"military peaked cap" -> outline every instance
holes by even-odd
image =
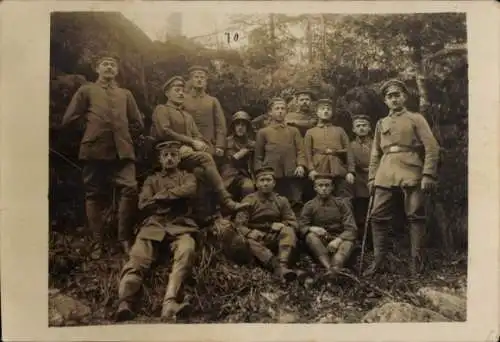
[[[172,87],[176,81],[182,85],[183,87],[185,84],[185,79],[180,76],[174,76],[172,77],[166,81],[162,88],[163,92],[164,93]]]
[[[246,121],[251,122],[251,118],[249,114],[244,111],[237,111],[232,117],[232,121],[234,122],[238,120],[242,120]]]
[[[107,51],[103,51],[101,52],[95,56],[94,60],[95,66],[96,68],[102,61],[107,60],[112,60],[119,64],[120,60],[119,56],[117,54]]]
[[[333,181],[334,177],[332,174],[324,173],[320,173],[314,176],[314,181],[322,179],[326,179],[331,180]]]
[[[157,151],[163,151],[167,150],[174,151],[178,151],[182,145],[179,141],[162,141],[155,145]]]
[[[319,106],[321,104],[327,104],[333,107],[333,101],[329,99],[325,98],[321,99],[320,98],[317,102],[317,106]]]
[[[362,120],[370,122],[371,120],[369,116],[361,114],[357,114],[352,116],[352,120],[353,122],[358,120]]]
[[[301,88],[295,92],[296,97],[297,96],[301,94],[307,94],[312,98],[310,99],[315,99],[315,95],[313,91],[311,89],[307,88]]]
[[[270,99],[268,104],[268,108],[270,108],[277,102],[285,102],[283,103],[287,104],[287,102],[284,98],[280,97],[274,97]]]
[[[264,175],[272,175],[274,178],[274,169],[271,167],[261,167],[255,171],[255,177],[257,178]]]
[[[382,84],[380,91],[383,97],[384,95],[385,97],[386,93],[390,87],[397,87],[407,94],[409,94],[408,88],[406,87],[405,83],[397,79],[391,79]]]
[[[192,73],[194,71],[202,71],[208,74],[209,73],[209,69],[207,67],[199,65],[194,65],[188,69],[188,73]]]

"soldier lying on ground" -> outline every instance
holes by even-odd
[[[308,130],[304,138],[305,154],[309,171],[309,176],[312,181],[318,173],[331,174],[334,178],[335,187],[334,192],[334,196],[345,198],[348,203],[352,198],[352,185],[355,180],[355,167],[353,155],[350,146],[349,138],[343,128],[332,124],[333,107],[331,99],[320,99],[317,103],[317,110],[318,122],[317,126]]]
[[[85,205],[89,229],[94,233],[95,243],[91,257],[97,259],[101,257],[103,245],[104,203],[113,185],[119,189],[118,225],[118,237],[126,253],[128,251],[132,238],[133,223],[137,205],[137,188],[134,145],[133,140],[141,135],[144,128],[142,116],[130,91],[119,87],[116,83],[116,77],[118,73],[118,58],[104,52],[96,61],[97,82],[82,85],[74,95],[63,117],[61,127],[62,128],[80,120],[85,123],[85,130],[80,147],[79,158],[85,162],[83,169],[83,181],[85,189]]]
[[[139,208],[146,217],[140,226],[138,234],[129,254],[129,259],[122,269],[119,287],[119,299],[120,303],[116,315],[116,321],[122,321],[131,319],[135,316],[133,307],[137,300],[137,296],[141,288],[145,273],[149,271],[152,264],[160,254],[164,253],[167,247],[172,251],[172,265],[162,309],[161,317],[167,320],[171,320],[186,312],[187,303],[178,304],[177,300],[183,282],[191,271],[195,250],[195,241],[192,235],[199,230],[191,215],[190,201],[196,194],[196,179],[194,175],[178,169],[180,158],[179,149],[182,145],[178,142],[164,142],[157,145],[161,167],[160,171],[146,179],[139,197]]]
[[[285,100],[280,98],[273,98],[269,103],[272,122],[269,126],[262,129],[257,132],[255,149],[255,170],[264,167],[271,167],[274,171],[276,190],[279,194],[287,198],[294,209],[296,209],[301,206],[302,194],[302,184],[301,180],[305,175],[305,161],[303,149],[303,140],[297,128],[286,125],[284,121],[287,111],[287,105]]]
[[[426,216],[424,204],[424,193],[433,190],[436,184],[437,170],[439,155],[439,146],[425,118],[421,114],[410,112],[405,107],[408,91],[404,83],[398,80],[390,80],[382,85],[381,92],[385,102],[389,109],[388,116],[379,120],[375,129],[369,167],[369,180],[368,187],[373,193],[373,207],[371,213],[371,225],[375,259],[364,275],[371,275],[383,269],[386,255],[386,243],[389,226],[394,213],[391,211],[396,189],[402,191],[404,199],[404,206],[410,229],[411,255],[410,270],[413,275],[417,275],[422,270],[423,264],[421,251],[425,230],[425,224]]]
[[[182,143],[180,150],[181,163],[180,167],[191,171],[196,172],[200,185],[203,189],[210,187],[215,191],[218,196],[220,201],[231,211],[236,211],[246,206],[232,200],[231,195],[225,187],[212,156],[206,152],[209,146],[203,140],[202,136],[190,114],[184,111],[183,107],[185,82],[183,78],[179,76],[174,76],[166,82],[163,88],[165,94],[168,99],[166,105],[159,105],[155,108],[152,119],[151,135],[154,141],[169,140],[174,140]],[[201,174],[197,172],[200,167],[202,170]]]
[[[351,255],[354,248],[357,235],[357,229],[350,206],[340,199],[332,196],[333,188],[333,176],[329,174],[316,174],[314,181],[314,188],[317,194],[315,198],[305,204],[299,218],[299,225],[300,237],[305,240],[306,245],[313,255],[321,264],[327,270],[327,274],[334,274],[343,268],[345,263]]]
[[[275,181],[273,169],[268,167],[256,170],[256,192],[245,197],[242,202],[249,204],[248,208],[237,213],[233,226],[247,242],[251,253],[261,264],[283,280],[290,281],[296,279],[297,273],[290,268],[292,253],[296,246],[296,230],[298,226],[296,217],[287,199],[274,192]],[[276,250],[278,255],[273,255]]]
[[[234,197],[240,199],[254,192],[255,190],[254,183],[252,179],[253,161],[253,153],[256,142],[249,137],[251,130],[251,117],[245,111],[238,111],[233,115],[230,129],[231,135],[227,138],[226,145],[226,160],[225,164],[221,166],[221,175],[224,180],[225,186]]]

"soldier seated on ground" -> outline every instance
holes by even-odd
[[[139,208],[145,216],[129,254],[129,259],[122,269],[119,287],[119,299],[120,303],[116,315],[116,321],[122,321],[131,319],[135,316],[133,305],[141,288],[144,276],[158,256],[164,252],[166,247],[171,250],[173,260],[163,305],[161,316],[166,321],[175,320],[176,316],[185,313],[188,307],[187,303],[178,303],[181,286],[191,270],[195,255],[195,242],[193,234],[198,232],[198,227],[191,216],[192,210],[189,203],[196,194],[197,183],[194,175],[178,169],[180,158],[179,148],[182,144],[171,141],[157,144],[161,166],[161,170],[146,179],[139,197]]]
[[[307,247],[313,255],[321,264],[325,268],[328,275],[334,275],[342,270],[346,262],[351,255],[354,248],[357,235],[357,229],[351,208],[343,199],[332,196],[333,188],[333,176],[329,174],[316,174],[314,180],[314,188],[317,195],[314,199],[306,203],[302,210],[299,220],[299,225],[300,237],[304,239]]]
[[[234,198],[240,199],[254,192],[255,188],[252,178],[253,151],[255,147],[255,141],[250,138],[251,128],[251,118],[249,114],[243,111],[238,111],[233,115],[230,130],[231,134],[226,141],[226,162],[221,168],[221,176],[224,180],[224,184]]]
[[[275,182],[273,168],[265,167],[256,171],[256,183],[257,191],[245,197],[241,202],[249,204],[248,208],[240,212],[236,216],[234,227],[247,241],[251,253],[265,268],[269,269],[282,280],[291,281],[297,279],[297,273],[290,268],[292,253],[296,246],[296,230],[298,226],[296,217],[287,199],[274,192]],[[272,251],[277,251],[277,257]]]

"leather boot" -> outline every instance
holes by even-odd
[[[384,268],[384,264],[386,257],[387,252],[386,247],[387,231],[386,233],[387,228],[386,225],[390,223],[371,222],[373,240],[374,252],[374,260],[372,263],[363,274],[363,276],[371,276],[378,272],[382,272]]]
[[[115,314],[115,321],[117,322],[121,322],[131,320],[135,317],[135,314],[132,308],[131,304],[126,301],[122,301],[119,305],[119,306]]]
[[[100,259],[102,255],[103,241],[103,225],[104,227],[103,213],[101,201],[98,199],[86,199],[85,203],[87,219],[88,223],[88,227],[92,233],[94,240],[94,245],[91,252],[91,258],[95,260]]]
[[[248,203],[241,203],[234,201],[230,196],[226,196],[222,198],[222,203],[229,211],[234,212],[236,212],[247,208],[251,205]]]
[[[270,262],[268,267],[272,269],[274,275],[282,280],[286,281],[288,282],[293,281],[297,278],[297,274],[292,270],[288,267],[286,263],[279,262],[276,258],[273,258]]]
[[[425,222],[410,222],[410,233],[411,253],[410,271],[412,276],[418,276],[422,272],[423,268],[423,263],[421,251],[423,243],[423,239],[425,234]]]
[[[118,238],[124,248],[124,252],[128,254],[128,250],[130,247],[130,243],[132,239],[133,233],[133,229],[135,216],[137,208],[137,200],[136,196],[132,195],[125,196],[121,195],[118,208]]]

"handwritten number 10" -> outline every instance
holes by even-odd
[[[230,44],[231,40],[232,37],[232,39],[234,42],[237,42],[239,38],[239,34],[238,33],[234,33],[231,37],[231,33],[227,32],[225,32],[225,35],[227,39],[227,43]]]

